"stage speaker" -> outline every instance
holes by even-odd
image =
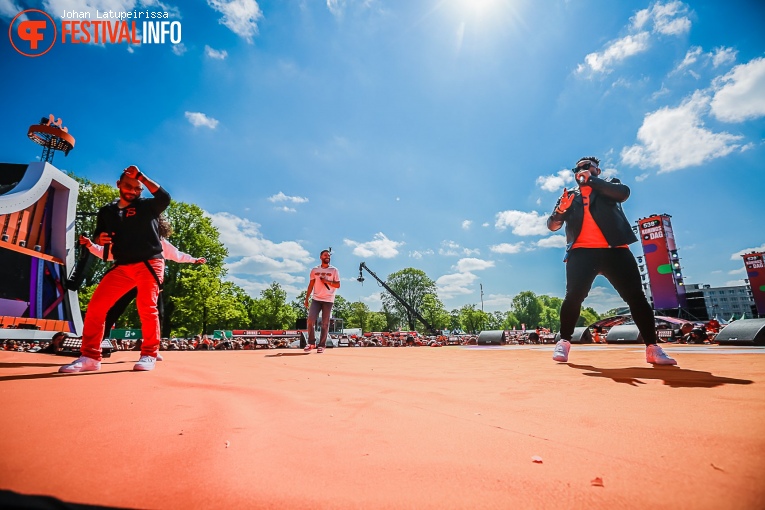
[[[620,326],[615,326],[610,329],[606,337],[606,342],[609,344],[618,343],[616,344],[631,343],[644,343],[644,340],[636,325],[618,325]]]
[[[506,343],[505,334],[504,330],[490,330],[486,331],[482,331],[479,335],[477,339],[477,345],[500,345]]]
[[[588,344],[594,342],[590,331],[588,327],[576,327],[572,335],[571,343],[582,344]],[[555,342],[560,341],[560,333],[557,333],[555,337]]]
[[[296,320],[296,324],[295,329],[302,330],[308,329],[307,328],[307,318],[303,317],[304,318],[297,318]]]
[[[730,345],[756,345],[761,346],[765,345],[765,318],[759,319],[749,319],[737,320],[725,326],[717,335],[715,341],[721,344]]]

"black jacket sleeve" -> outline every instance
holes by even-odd
[[[627,186],[621,183],[619,179],[614,178],[608,181],[592,176],[588,182],[591,187],[602,195],[615,201],[620,203],[626,201],[630,195],[630,188]]]
[[[158,215],[162,213],[170,204],[171,200],[171,196],[165,189],[160,186],[157,191],[153,195],[152,204],[152,208],[154,212]]]

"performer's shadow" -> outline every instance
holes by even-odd
[[[4,376],[0,376],[0,383],[7,381],[22,380],[44,379],[56,377],[70,378],[74,377],[91,376],[95,376],[127,372],[133,372],[132,368],[123,370],[95,371],[67,374],[61,374],[57,372],[36,374],[23,374]],[[1,363],[0,368],[7,368],[23,366],[38,367],[60,367],[62,363],[54,364],[30,363]],[[102,365],[115,365],[127,363],[134,363],[129,361],[116,361],[114,362],[102,362]]]
[[[566,363],[572,368],[584,371],[583,375],[591,377],[609,378],[615,382],[637,386],[644,383],[645,379],[663,380],[664,384],[674,388],[689,387],[711,388],[727,384],[738,384],[742,385],[753,384],[753,380],[739,379],[716,376],[708,372],[686,369],[674,366],[636,367],[610,369],[606,368],[599,368],[589,365],[579,365],[572,363]]]

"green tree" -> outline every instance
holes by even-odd
[[[504,315],[504,320],[502,324],[502,329],[510,330],[519,328],[521,323],[512,311],[507,311]]]
[[[505,313],[498,311],[486,314],[487,319],[487,323],[485,324],[484,329],[489,330],[497,330],[504,329],[503,325],[505,321]]]
[[[349,302],[339,294],[335,295],[334,303],[332,309],[332,316],[337,319],[342,319],[344,324],[350,317],[351,313],[350,302]]]
[[[419,312],[422,308],[424,296],[428,294],[436,294],[436,283],[428,277],[424,271],[412,268],[406,268],[389,275],[386,281],[387,285],[413,309]],[[385,290],[382,294],[382,299],[388,310],[394,313],[408,326],[409,330],[415,330],[417,317],[404,306],[392,295]]]
[[[438,297],[434,294],[429,293],[424,296],[422,306],[421,312],[424,317],[435,330],[442,330],[449,327],[451,317]]]
[[[225,282],[220,279],[214,268],[207,266],[200,266],[196,268],[182,268],[178,283],[180,295],[176,301],[176,319],[180,325],[171,331],[171,335],[186,336],[200,332],[209,334],[216,329],[239,329],[248,322],[249,318],[243,303],[241,290],[231,282]]]
[[[537,297],[542,304],[542,310],[540,318],[540,326],[550,329],[552,331],[558,331],[560,328],[560,308],[562,303],[562,299],[545,295],[542,295]]]
[[[582,326],[588,326],[593,323],[598,321],[601,317],[592,307],[586,307],[581,309],[580,317],[576,325],[581,327]]]
[[[308,314],[308,308],[305,307],[306,290],[303,290],[294,300],[290,302],[290,306],[295,310],[296,318],[307,318]]]
[[[537,327],[540,323],[542,309],[542,305],[533,291],[523,291],[514,297],[512,301],[512,305],[511,309],[521,324],[525,324],[527,329]]]
[[[349,303],[349,316],[346,321],[345,326],[347,328],[360,328],[364,331],[368,331],[370,310],[366,304],[360,301]]]
[[[225,277],[224,260],[229,253],[219,238],[219,233],[203,210],[194,204],[172,201],[165,213],[172,227],[172,234],[167,239],[181,251],[196,257],[204,257],[209,270],[221,280]],[[168,261],[166,265],[163,286],[164,311],[163,316],[162,330],[163,336],[168,336],[171,330],[183,326],[174,316],[176,308],[176,301],[184,296],[178,285],[178,280],[182,270],[188,271],[197,269],[184,264]]]
[[[449,329],[453,331],[461,329],[460,309],[454,309],[449,312],[450,319],[449,322]]]
[[[461,329],[468,333],[474,334],[483,330],[489,319],[487,314],[480,310],[476,309],[476,306],[472,304],[462,305],[459,311],[460,315],[460,319]]]
[[[368,324],[367,322],[368,331],[373,332],[381,332],[388,331],[388,320],[384,312],[370,312],[367,318]]]
[[[250,316],[254,318],[254,326],[260,329],[289,329],[293,327],[297,317],[294,309],[286,301],[286,293],[278,282],[273,282],[269,287],[261,291],[261,297],[253,300],[251,307]]]

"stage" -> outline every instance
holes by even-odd
[[[117,352],[103,361],[101,373],[55,374],[70,357],[0,351],[0,489],[26,495],[47,495],[69,503],[135,508],[401,509],[624,508],[765,509],[765,348],[665,345],[665,350],[679,361],[679,368],[647,366],[641,345],[572,345],[569,364],[551,361],[553,345],[481,347],[335,348],[321,354],[290,350],[166,352],[153,372],[132,372],[138,352]],[[13,496],[5,491],[0,504]]]

